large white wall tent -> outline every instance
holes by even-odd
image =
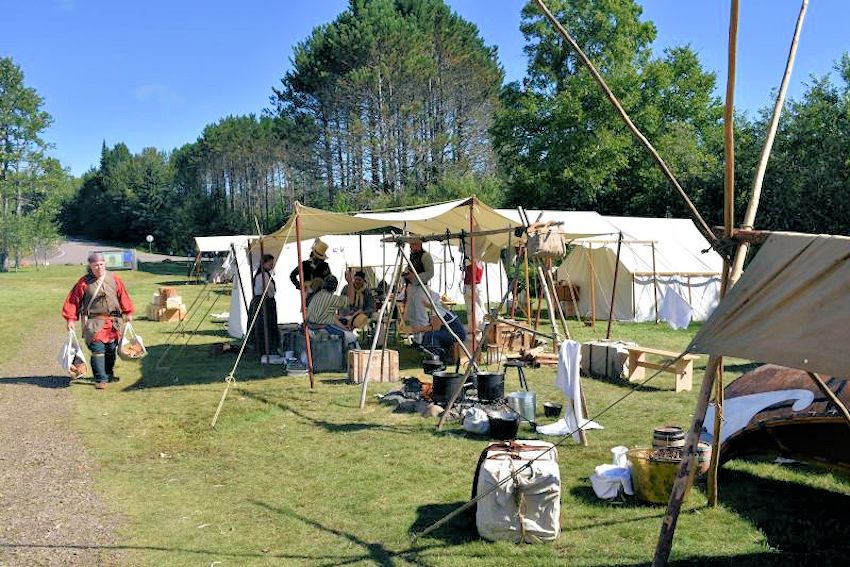
[[[719,301],[722,259],[711,247],[689,219],[621,217],[602,217],[623,234],[613,314],[615,319],[629,321],[654,321],[666,293],[673,290],[692,307],[694,320],[701,321],[708,317]],[[578,311],[587,317],[593,313],[599,319],[607,318],[611,303],[616,262],[617,234],[582,239],[557,270],[557,279],[570,282],[579,286]]]
[[[616,263],[618,233],[623,233],[613,318],[623,321],[653,321],[666,293],[673,289],[692,307],[694,320],[704,321],[718,303],[722,268],[722,260],[689,219],[648,218],[603,216],[595,212],[580,211],[526,210],[530,221],[561,222],[560,229],[572,246],[569,254],[556,271],[556,280],[578,286],[578,311],[583,316],[595,315],[597,319],[606,319],[610,309]],[[519,221],[519,216],[515,211],[500,209],[500,213]]]

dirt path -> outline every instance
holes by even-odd
[[[43,345],[59,345],[62,340],[62,329],[46,327],[34,331],[29,346],[14,355],[14,359],[0,366],[0,565],[125,565],[123,552],[115,548],[114,530],[121,519],[110,512],[96,493],[93,478],[94,463],[85,450],[81,438],[71,430],[73,402],[67,378],[52,375],[57,369],[54,350]]]

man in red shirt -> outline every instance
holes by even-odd
[[[67,322],[68,331],[74,331],[77,318],[82,321],[83,338],[91,352],[91,364],[97,389],[105,389],[110,380],[116,380],[113,373],[117,348],[120,339],[124,321],[131,321],[134,310],[132,301],[122,281],[117,275],[107,271],[104,256],[98,252],[92,252],[88,258],[89,266],[86,274],[77,281],[63,304],[62,315]]]

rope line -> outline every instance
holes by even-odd
[[[644,380],[638,383],[625,394],[604,408],[573,431],[568,432],[558,441],[548,448],[544,450],[515,471],[515,473],[519,473],[529,468],[537,460],[563,444],[575,433],[584,429],[591,421],[595,421],[638,390],[659,374],[679,361],[690,349],[692,343],[674,359],[670,361]],[[512,478],[508,476],[483,493],[477,496],[448,514],[418,534],[412,533],[411,543],[415,543],[417,539],[435,530],[485,497],[492,493]]]

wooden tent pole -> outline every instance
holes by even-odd
[[[755,217],[759,204],[763,181],[768,161],[773,145],[786,94],[794,64],[800,34],[808,5],[808,0],[802,1],[783,77],[761,154],[756,175],[753,182],[750,199],[740,228],[748,230],[753,229]],[[749,241],[743,241],[736,252],[730,279],[733,285],[740,278],[750,245]]]
[[[313,369],[313,364],[309,326],[307,319],[307,307],[306,303],[304,274],[301,247],[302,243],[300,215],[300,203],[296,203],[295,224],[297,245],[296,245],[299,275],[301,308],[302,312],[303,328],[305,340],[305,348],[307,356],[307,370],[311,389],[315,388]]]
[[[437,429],[440,430],[448,418],[449,412],[457,398],[463,390],[463,385],[468,377],[473,366],[473,359],[471,356],[459,385],[451,395],[441,416],[438,422]],[[496,326],[499,313],[510,295],[512,286],[508,286],[508,289],[503,296],[498,307],[490,312],[487,322],[483,332],[484,336],[489,335],[491,328]],[[514,283],[519,280],[522,275],[519,269],[523,259],[517,256],[515,264]],[[485,341],[480,341],[475,353],[476,358]],[[528,250],[524,247],[520,247],[520,254],[526,254]]]
[[[592,255],[592,244],[590,244],[586,250],[588,260],[588,264],[590,272],[590,296],[591,318],[591,328],[595,330],[596,316],[596,312],[595,308],[596,304],[595,284],[596,280],[596,276],[593,264]]]
[[[471,347],[474,352],[476,349],[476,344],[477,340],[476,335],[477,328],[476,317],[476,279],[475,275],[477,267],[477,260],[475,252],[475,238],[473,234],[475,230],[474,221],[474,211],[475,201],[474,197],[470,199],[469,208],[469,220],[470,234],[469,239],[470,243],[471,269],[470,304],[469,323],[471,334]]]
[[[387,294],[380,310],[375,332],[372,341],[363,375],[361,381],[361,390],[359,404],[361,411],[365,406],[369,377],[369,373],[371,366],[373,355],[376,349],[378,339],[380,335],[381,327],[388,305],[392,301],[394,304],[395,292],[394,290],[397,285],[402,271],[400,266],[401,256],[401,245],[400,245],[395,264],[395,273],[393,279],[393,286]],[[381,370],[383,373],[383,361],[386,342],[381,354]],[[388,333],[388,322],[385,337]]]
[[[654,303],[655,323],[659,324],[659,302],[658,279],[656,267],[656,261],[655,244],[653,241],[651,245],[652,273],[653,287]]]
[[[620,232],[618,237],[615,264],[614,278],[612,288],[611,304],[610,304],[608,320],[606,332],[606,339],[610,339],[614,308],[614,304],[616,296],[617,282],[620,262],[621,246],[623,238],[622,232]]]
[[[813,372],[806,372],[812,379],[821,391],[836,407],[842,414],[845,421],[850,428],[850,413],[845,405],[828,386],[818,374]]]
[[[563,38],[570,46],[590,72],[593,78],[601,88],[630,131],[649,152],[664,174],[667,179],[683,200],[693,221],[698,229],[709,242],[713,244],[717,239],[667,165],[649,141],[634,124],[618,100],[591,61],[564,27],[555,17],[542,0],[535,0],[535,2]]]
[[[705,418],[706,411],[720,361],[719,357],[710,356],[706,368],[691,427],[688,433],[681,463],[671,493],[666,513],[662,523],[661,529],[653,561],[653,567],[661,567],[667,564],[672,545],[672,541],[681,506],[687,489],[691,484],[695,470],[695,464],[696,448]]]
[[[529,261],[527,251],[527,242],[525,248],[526,252],[524,256],[525,284],[526,294],[526,318],[528,323],[531,323],[532,314],[531,311],[531,291],[530,286],[529,265]],[[538,302],[538,310],[539,308],[539,300]],[[537,326],[535,322],[535,328]]]
[[[264,297],[262,301],[263,323],[263,328],[264,348],[267,355],[271,354],[269,342],[269,325],[268,312],[269,312],[267,303]],[[262,270],[263,264],[263,257],[265,256],[264,249],[263,240],[261,237],[260,242],[260,256],[259,269]],[[264,291],[267,286],[266,275],[264,270],[262,279]],[[252,289],[254,286],[254,279],[252,276]]]
[[[736,65],[739,0],[731,0],[728,46],[728,63],[726,97],[724,115],[724,235],[727,239],[732,236],[734,228],[735,163],[734,140],[734,94],[736,78]],[[719,435],[723,413],[724,395],[723,365],[721,357],[718,369],[715,390],[715,412],[713,428],[712,453],[708,472],[707,495],[709,505],[718,506],[718,471],[720,459]],[[723,278],[721,284],[721,301],[731,286],[732,265],[729,259],[724,257]]]

